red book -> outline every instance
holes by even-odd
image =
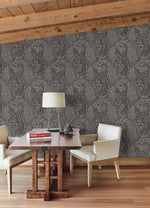
[[[40,133],[36,134],[29,134],[30,136],[30,138],[43,137],[50,137],[51,135],[51,133]]]
[[[51,137],[52,133],[51,135],[51,132],[48,132],[47,129],[34,129],[32,130],[27,133],[27,137],[30,138],[45,137]]]

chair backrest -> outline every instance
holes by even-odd
[[[4,126],[0,126],[0,144],[5,144],[7,149],[8,145],[8,135],[7,126],[3,125]]]
[[[118,141],[121,137],[121,133],[122,129],[121,127],[107,124],[102,124],[101,122],[98,126],[98,140],[113,140],[118,139]]]

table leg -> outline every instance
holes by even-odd
[[[45,184],[46,188],[44,198],[45,201],[49,201],[50,199],[50,171],[51,173],[50,168],[50,151],[49,150],[45,150]]]
[[[63,171],[66,171],[66,150],[63,150]]]
[[[28,190],[27,193],[27,198],[40,198],[42,197],[40,193],[38,193],[38,169],[37,154],[37,150],[32,150],[32,190]]]
[[[53,157],[53,161],[50,161],[50,150],[45,150],[44,155],[45,153],[45,162],[43,161],[42,163],[37,161],[37,150],[32,150],[32,188],[34,189],[27,191],[27,198],[44,198],[45,201],[49,201],[51,199],[49,198],[58,197],[69,197],[68,191],[64,191],[62,185],[62,175],[63,157],[63,150],[57,150],[57,156],[58,154],[57,160],[58,158],[57,162],[55,157]],[[41,164],[45,164],[45,175],[44,177],[38,176],[38,163]],[[40,179],[41,178],[45,178],[45,190],[38,190],[38,179]],[[57,187],[55,191],[53,186],[53,191],[52,189],[52,185],[51,180],[54,180],[52,179],[57,180],[58,187]],[[51,173],[51,165],[55,165],[54,166],[52,169],[57,165],[57,176],[53,175],[55,171],[52,171]],[[55,149],[53,154],[56,152]]]
[[[37,150],[32,150],[32,188],[33,192],[37,192],[38,188],[38,174],[37,159]]]
[[[58,150],[58,191],[61,192],[62,192],[62,150]]]
[[[55,163],[56,160],[56,150],[54,148],[53,153],[53,160]],[[56,166],[57,165],[53,164],[53,171],[55,171],[56,167]]]

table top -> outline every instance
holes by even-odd
[[[9,146],[9,149],[14,150],[24,150],[41,149],[79,149],[81,148],[81,144],[80,139],[79,129],[73,129],[73,134],[71,135],[62,134],[58,132],[52,132],[52,141],[47,142],[34,142],[30,143],[27,138],[26,133],[24,136],[20,137]]]

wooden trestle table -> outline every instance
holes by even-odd
[[[63,162],[65,165],[65,159],[66,161],[65,154],[66,150],[75,149],[80,149],[81,145],[79,133],[79,129],[74,129],[72,135],[67,135],[56,132],[52,133],[52,141],[50,142],[34,142],[30,143],[27,139],[26,135],[25,135],[21,137],[12,144],[9,148],[12,150],[31,150],[32,152],[32,190],[28,190],[27,193],[27,198],[44,198],[45,202],[56,196],[59,197],[68,197],[68,191],[64,191],[62,186],[63,180]],[[45,168],[45,172],[44,176],[39,176],[38,173],[38,164],[43,164]],[[38,180],[41,179],[45,179],[45,190],[38,190]],[[44,152],[44,157],[43,161],[38,161],[37,152],[39,150],[43,150]],[[52,182],[54,179],[57,180],[57,186],[55,190],[53,187],[53,182]]]

